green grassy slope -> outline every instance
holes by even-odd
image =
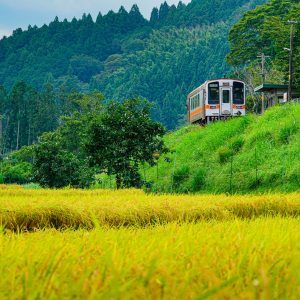
[[[212,124],[202,128],[198,126],[188,126],[169,134],[166,138],[166,143],[173,152],[159,159],[157,167],[149,168],[143,168],[142,172],[145,180],[152,183],[152,191],[165,192],[212,192],[221,193],[226,192],[241,193],[259,191],[257,192],[278,191],[294,191],[300,188],[300,105],[294,104],[271,108],[262,116],[249,116]]]

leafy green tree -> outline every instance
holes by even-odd
[[[85,147],[91,165],[98,167],[100,171],[107,173],[109,175],[116,175],[116,184],[118,188],[127,187],[141,187],[141,179],[138,171],[140,163],[148,163],[151,165],[155,165],[155,154],[168,151],[161,138],[165,132],[161,124],[153,121],[150,117],[150,103],[138,98],[133,98],[122,103],[114,102],[110,102],[105,108],[104,112],[99,118],[95,118],[91,124],[88,131]]]
[[[55,188],[61,188],[67,186],[74,186],[79,185],[79,179],[78,172],[80,164],[79,160],[73,153],[66,150],[61,147],[62,142],[61,137],[56,131],[51,133],[47,133],[42,136],[38,144],[34,148],[34,158],[35,156],[33,167],[34,176],[34,180],[40,184],[44,187]]]
[[[287,21],[291,19],[300,21],[300,4],[298,0],[271,0],[265,4],[257,7],[257,8],[246,13],[239,22],[232,27],[229,37],[230,43],[230,52],[227,57],[227,61],[236,67],[242,68],[246,65],[251,72],[258,63],[257,56],[262,52],[266,55],[270,56],[271,60],[271,68],[270,73],[274,76],[269,76],[268,80],[278,82],[278,71],[285,75],[284,81],[288,81],[289,59],[289,53],[283,50],[289,48],[290,36],[290,26]],[[295,71],[294,84],[300,88],[300,66],[297,62],[299,57],[300,49],[300,40],[299,36],[300,24],[294,27],[295,32],[294,43],[294,61]]]
[[[35,181],[45,187],[56,188],[67,186],[79,187],[84,188],[90,186],[94,180],[96,172],[94,168],[89,168],[83,146],[86,139],[86,132],[89,125],[92,120],[101,114],[103,102],[103,96],[99,93],[93,93],[85,95],[75,93],[69,96],[69,101],[73,103],[73,112],[69,115],[62,118],[63,124],[53,132],[43,134],[38,143],[33,147],[34,151],[34,156],[33,171]]]

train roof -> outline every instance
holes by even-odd
[[[191,96],[192,95],[202,88],[202,87],[211,82],[219,81],[224,80],[230,80],[239,82],[244,83],[242,80],[230,78],[221,78],[217,79],[209,80],[206,81],[201,85],[188,94],[188,96]]]

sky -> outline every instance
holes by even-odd
[[[65,18],[71,20],[74,16],[78,18],[82,16],[83,13],[90,13],[95,18],[98,14],[100,10],[102,14],[106,14],[110,10],[117,11],[122,4],[128,10],[136,3],[145,17],[149,18],[151,11],[154,6],[158,7],[165,0],[0,0],[0,39],[5,35],[10,35],[14,29],[19,28],[26,29],[30,23],[30,25],[35,25],[40,26],[50,23],[57,15],[61,21]],[[168,4],[177,4],[180,0],[167,0]],[[182,2],[186,3],[190,2],[190,0],[182,0]]]

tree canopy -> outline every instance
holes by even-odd
[[[123,187],[141,187],[141,179],[139,173],[140,164],[147,163],[151,165],[155,165],[155,154],[159,155],[168,151],[161,139],[165,132],[161,124],[152,120],[150,116],[150,103],[144,100],[133,98],[122,103],[116,102],[110,102],[105,108],[103,114],[93,120],[89,128],[85,145],[86,152],[90,160],[91,165],[98,167],[101,172],[105,172],[109,175],[116,175],[116,183],[118,188]]]
[[[43,134],[38,143],[31,147],[33,158],[33,179],[44,187],[59,188],[66,186],[81,187],[89,187],[95,180],[95,175],[102,173],[115,176],[117,187],[139,187],[143,184],[139,171],[140,165],[144,163],[155,165],[156,156],[168,151],[162,140],[165,130],[161,124],[152,120],[150,116],[150,105],[148,101],[135,98],[122,102],[105,102],[102,95],[97,92],[87,95],[78,94],[73,96],[76,100],[78,107],[71,115],[63,118],[62,123],[55,131]]]
[[[231,68],[225,62],[225,57],[229,50],[228,41],[228,31],[244,12],[267,0],[231,0],[227,1],[193,0],[187,6],[181,2],[176,6],[164,3],[158,8],[154,8],[149,21],[144,18],[135,4],[130,11],[126,11],[122,6],[118,12],[109,11],[106,15],[99,14],[95,21],[89,14],[84,14],[81,19],[65,20],[61,21],[57,18],[49,24],[41,27],[31,26],[26,30],[16,29],[11,37],[0,40],[0,82],[9,92],[20,78],[40,93],[46,84],[51,84],[56,95],[75,91],[88,93],[98,89],[104,93],[107,98],[122,101],[137,95],[148,99],[154,103],[152,115],[169,129],[173,129],[184,122],[185,114],[185,98],[187,93],[208,78],[220,77],[229,72]],[[60,107],[56,101],[57,111]]]
[[[294,84],[300,88],[300,66],[298,62],[300,61],[300,40],[299,36],[300,24],[300,0],[271,0],[265,4],[257,7],[257,8],[246,13],[242,19],[230,30],[230,53],[227,58],[228,62],[233,65],[242,67],[257,62],[257,56],[261,53],[271,57],[272,64],[271,68],[278,70],[284,74],[285,80],[288,80],[289,57],[289,53],[283,50],[290,47],[290,25],[287,20],[292,20],[299,21],[298,25],[294,27],[294,35],[295,53],[294,51],[295,73]]]

